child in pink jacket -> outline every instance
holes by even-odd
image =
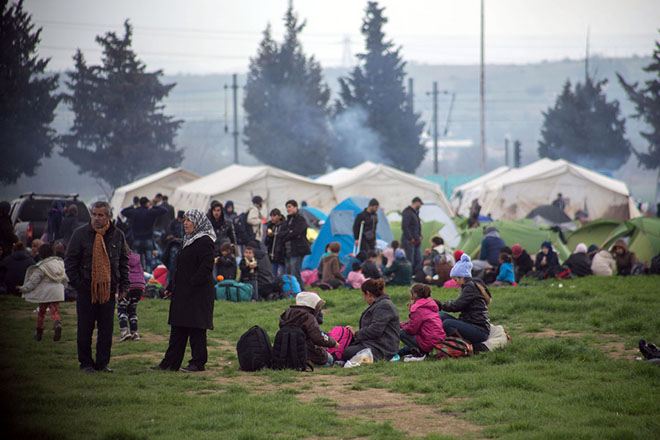
[[[397,352],[402,357],[412,355],[409,360],[423,360],[426,355],[433,350],[434,345],[444,341],[445,337],[442,321],[439,315],[439,307],[437,302],[431,298],[431,288],[425,284],[414,284],[410,290],[410,295],[411,301],[408,305],[410,310],[408,322],[400,322],[400,339],[406,345]]]

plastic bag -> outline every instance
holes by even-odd
[[[374,362],[373,354],[370,348],[365,349],[361,350],[357,353],[349,360],[345,363],[344,368],[350,368],[359,366],[362,364],[370,364]]]

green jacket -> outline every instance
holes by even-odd
[[[408,286],[411,284],[412,274],[412,267],[411,262],[407,259],[397,259],[393,261],[391,266],[384,271],[384,275],[388,275],[393,274],[392,280],[387,283],[393,285],[397,285]]]

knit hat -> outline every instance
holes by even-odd
[[[404,259],[406,258],[405,253],[402,249],[396,249],[394,255],[396,260],[397,259]]]
[[[515,244],[511,247],[512,255],[514,258],[518,258],[522,255],[523,249],[521,245],[519,244]]]
[[[587,249],[586,244],[582,243],[579,243],[576,247],[574,253],[587,253]]]
[[[463,254],[460,259],[456,263],[451,270],[450,275],[452,277],[457,277],[472,278],[472,263],[470,258],[467,254]]]
[[[308,307],[314,310],[315,312],[321,309],[326,302],[320,298],[319,295],[314,292],[303,291],[296,295],[296,305]]]
[[[453,253],[454,261],[459,261],[464,253],[462,250],[458,249],[454,251],[454,255]]]
[[[600,249],[597,245],[593,244],[588,247],[588,254],[591,254],[599,251]]]

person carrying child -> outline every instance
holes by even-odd
[[[232,243],[226,242],[220,246],[220,255],[215,258],[216,273],[224,278],[222,280],[236,280],[237,268],[236,260],[234,256],[233,247]]]
[[[37,318],[37,325],[35,335],[35,340],[40,341],[43,335],[45,315],[48,308],[54,323],[54,341],[60,341],[62,329],[61,318],[58,309],[59,303],[65,299],[64,290],[68,282],[63,259],[54,255],[52,245],[47,243],[40,246],[39,251],[40,261],[26,270],[24,284],[17,287],[26,301],[39,304]]]
[[[503,286],[512,285],[515,283],[515,275],[513,266],[512,262],[512,258],[507,252],[502,252],[499,257],[498,260],[500,264],[499,271],[495,281],[494,280],[493,285],[499,286]]]
[[[352,265],[352,271],[348,275],[347,282],[351,287],[358,290],[367,279],[362,273],[362,268],[358,262],[354,262]]]
[[[431,298],[431,290],[430,286],[423,284],[414,284],[410,290],[410,302],[408,303],[409,313],[409,322],[400,322],[400,340],[406,345],[398,351],[399,357],[411,356],[408,360],[423,360],[427,354],[433,350],[434,345],[438,344],[446,339],[442,321],[439,314],[439,304]]]
[[[244,249],[243,256],[240,262],[239,266],[241,273],[240,282],[248,284],[252,286],[252,302],[256,302],[259,298],[258,293],[258,263],[255,257],[254,248],[248,246]]]
[[[327,352],[327,348],[333,348],[338,346],[337,342],[326,334],[322,332],[317,321],[317,317],[326,302],[313,292],[301,292],[296,295],[296,304],[291,306],[280,316],[279,327],[294,326],[301,328],[305,334],[305,339],[307,347],[307,359],[317,365],[330,366],[333,364],[333,357]]]
[[[120,333],[119,342],[129,340],[140,341],[140,336],[138,332],[138,324],[137,307],[141,298],[145,290],[145,280],[140,255],[131,251],[127,247],[127,252],[129,252],[129,288],[128,292],[120,294],[117,309]]]

